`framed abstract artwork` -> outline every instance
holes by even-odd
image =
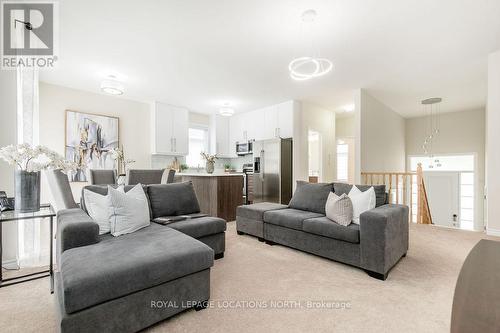
[[[116,165],[111,153],[112,150],[119,147],[119,118],[109,116],[85,113],[70,110],[66,110],[65,145],[65,155],[66,159],[77,163],[78,169],[68,174],[71,182],[87,182],[89,179],[89,169],[115,169]]]

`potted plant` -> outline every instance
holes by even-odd
[[[186,170],[190,168],[189,167],[187,164],[184,163],[180,165],[180,167],[179,172],[181,173]]]
[[[208,154],[204,152],[201,152],[201,155],[206,162],[206,168],[205,166],[206,171],[208,174],[212,174],[214,172],[215,166],[215,160],[217,160],[218,159],[217,154],[213,155]]]
[[[72,171],[76,171],[77,167],[76,163],[65,160],[61,155],[43,146],[36,146],[34,147],[29,144],[20,144],[15,146],[13,145],[7,146],[0,149],[0,158],[4,160],[11,165],[16,166],[15,177],[15,209],[23,213],[30,212],[34,212],[40,210],[40,175],[42,170],[51,169],[60,169],[65,173]]]
[[[230,172],[232,168],[231,164],[227,163],[226,164],[225,162],[224,167],[225,172]]]

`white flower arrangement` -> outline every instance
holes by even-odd
[[[21,170],[33,173],[48,169],[60,169],[64,172],[75,171],[77,168],[77,164],[73,162],[66,160],[58,153],[46,147],[38,145],[34,147],[25,143],[23,144],[6,146],[0,149],[0,159],[4,160],[11,165],[15,165]]]
[[[126,159],[124,154],[123,147],[118,149],[118,147],[111,150],[111,157],[119,163],[123,167],[123,171],[126,171],[128,166],[136,162],[135,160],[131,159]]]

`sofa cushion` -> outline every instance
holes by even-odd
[[[264,212],[264,222],[280,226],[298,230],[302,230],[302,222],[307,219],[318,217],[322,217],[322,214],[289,208],[277,210],[270,211]]]
[[[387,203],[386,186],[384,185],[356,185],[361,192],[365,192],[367,190],[371,187],[373,187],[375,191],[376,197],[376,207],[382,206]],[[348,194],[352,188],[353,185],[344,183],[333,183],[333,187],[334,191],[337,195]]]
[[[354,224],[352,223],[347,226],[343,226],[331,221],[326,217],[319,217],[308,219],[303,221],[303,231],[306,232],[326,237],[344,241],[352,243],[359,243],[359,225]]]
[[[212,249],[199,241],[176,230],[153,223],[149,226],[131,234],[127,234],[117,238],[107,234],[100,236],[101,242],[92,245],[69,249],[62,253],[60,270],[63,288],[65,310],[68,314],[151,287],[212,267],[214,254]]]
[[[200,208],[193,186],[191,182],[183,182],[181,183],[160,184],[154,185],[148,185],[148,192],[151,204],[153,219],[159,217],[166,216],[185,215],[200,212]]]
[[[237,216],[255,220],[262,221],[264,213],[268,211],[288,208],[288,206],[282,204],[267,202],[263,202],[259,203],[254,203],[256,204],[237,206]]]
[[[172,228],[181,232],[191,237],[198,238],[224,232],[226,229],[226,221],[223,219],[215,217],[210,217],[206,217],[194,218],[171,223],[165,226]]]
[[[325,213],[325,205],[329,194],[333,189],[333,183],[310,183],[302,181],[297,181],[297,186],[294,194],[288,206],[291,208],[307,211],[318,213],[324,215]]]

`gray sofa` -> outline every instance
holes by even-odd
[[[375,208],[360,215],[360,225],[352,223],[346,227],[329,220],[325,215],[325,205],[329,193],[333,191],[339,195],[350,192],[352,185],[340,183],[320,184],[312,184],[298,181],[297,189],[288,206],[270,203],[261,203],[238,207],[236,221],[238,234],[247,234],[255,236],[271,245],[280,244],[364,269],[371,276],[382,280],[386,279],[390,270],[406,253],[408,249],[408,207],[403,205],[386,204],[387,198],[384,185],[374,186],[377,200]],[[370,186],[358,186],[361,191],[366,191]]]
[[[187,309],[193,307],[198,310],[204,308],[210,296],[210,269],[215,259],[224,257],[226,221],[213,217],[200,217],[172,223],[166,226],[154,223],[133,233],[114,238],[111,234],[99,235],[98,225],[86,214],[84,199],[79,207],[58,212],[57,249],[58,271],[55,276],[59,329],[63,332],[136,332]],[[151,217],[185,215],[199,213],[199,206],[191,183],[143,186],[149,200]],[[107,193],[107,186],[87,186],[86,189],[103,194]],[[129,191],[132,186],[126,186],[124,190]]]

